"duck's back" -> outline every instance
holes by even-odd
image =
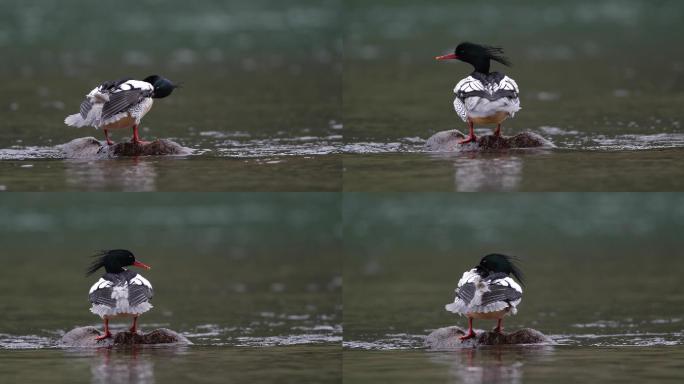
[[[522,288],[510,277],[503,273],[493,274],[483,278],[477,273],[475,269],[465,272],[459,282],[456,292],[456,296],[453,303],[447,304],[445,307],[448,311],[459,314],[476,313],[486,313],[500,311],[510,307],[513,314],[522,297]]]
[[[105,82],[99,85],[89,92],[81,103],[79,114],[71,115],[65,119],[65,123],[72,126],[80,127],[89,125],[97,128],[104,127],[130,115],[134,122],[138,123],[151,107],[153,102],[152,96],[154,89],[153,85],[144,81],[125,78],[118,80]]]
[[[454,103],[454,107],[461,118],[466,122],[468,117],[473,118],[480,118],[494,115],[499,112],[504,112],[511,116],[520,110],[519,91],[517,84],[513,79],[499,72],[494,72],[486,74],[478,72],[474,72],[459,82],[454,89],[456,96]]]
[[[133,271],[127,270],[121,273],[107,273],[100,278],[91,288],[89,292],[89,301],[92,303],[91,312],[101,316],[113,316],[121,314],[139,314],[147,311],[153,307],[149,302],[153,295],[153,289],[151,283],[145,278]]]

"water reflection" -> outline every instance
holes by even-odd
[[[103,384],[104,383],[130,383],[149,384],[155,382],[154,369],[154,363],[149,356],[140,352],[139,348],[134,347],[129,350],[120,350],[108,348],[97,349],[92,359],[90,368],[92,376],[91,383]]]
[[[546,345],[544,346],[535,346],[492,348],[466,348],[451,352],[430,354],[430,360],[439,365],[446,365],[453,382],[474,384],[485,383],[523,383],[524,362],[528,363],[535,360],[545,360],[551,358],[555,347]]]
[[[83,190],[93,190],[114,189],[126,191],[156,191],[157,172],[153,161],[139,158],[131,158],[129,159],[105,160],[65,160],[65,171],[66,181],[69,187],[77,188]]]
[[[510,191],[517,190],[522,178],[523,163],[522,159],[516,156],[491,158],[489,157],[482,157],[474,154],[469,156],[457,158],[454,162],[455,172],[454,176],[455,188],[457,192],[467,192],[492,190],[501,191]]]

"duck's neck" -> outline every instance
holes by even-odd
[[[485,74],[489,74],[490,68],[490,62],[489,58],[481,58],[471,62],[476,72],[479,72]]]

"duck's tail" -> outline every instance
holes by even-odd
[[[102,124],[102,115],[103,103],[94,103],[84,118],[82,114],[73,114],[66,117],[64,121],[66,125],[77,127],[92,126],[98,129]]]
[[[64,121],[65,124],[70,126],[77,127],[83,127],[85,124],[86,126],[85,121],[80,114],[80,113],[76,114],[73,114],[66,117]]]

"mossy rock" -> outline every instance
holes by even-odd
[[[425,150],[433,152],[477,152],[498,151],[512,149],[535,148],[554,148],[555,146],[549,141],[538,134],[531,132],[522,132],[512,136],[505,136],[483,135],[478,137],[476,141],[464,144],[459,144],[458,141],[467,137],[463,133],[457,130],[449,130],[439,132],[430,137],[425,144]]]
[[[86,137],[76,139],[56,147],[63,152],[66,158],[96,158],[132,157],[141,156],[185,155],[191,154],[192,150],[168,139],[159,139],[154,141],[142,143],[135,143],[128,141],[121,142],[111,145],[101,142],[93,137]]]
[[[95,339],[103,333],[95,327],[89,325],[85,327],[78,327],[66,333],[61,340],[60,345],[64,347],[106,347],[132,345],[154,345],[171,344],[186,345],[191,343],[188,339],[176,332],[165,328],[156,329],[147,333],[140,331],[134,333],[127,331],[117,332],[110,338],[99,340]]]
[[[459,337],[466,334],[466,330],[458,326],[451,326],[437,329],[425,338],[425,346],[434,350],[452,350],[464,348],[470,348],[482,346],[505,345],[538,344],[552,344],[553,342],[549,337],[537,330],[529,328],[523,328],[510,333],[499,333],[491,331],[475,330],[476,337],[461,341]]]

